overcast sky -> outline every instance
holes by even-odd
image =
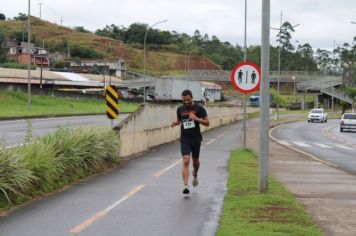
[[[244,23],[244,0],[124,0],[31,0],[31,15],[39,17],[40,7],[38,3],[42,2],[42,18],[46,20],[60,24],[62,15],[64,26],[82,26],[92,31],[110,24],[122,25],[127,27],[131,24],[136,22],[145,23],[150,25],[167,18],[167,22],[158,25],[154,28],[164,30],[175,31],[192,35],[197,28],[203,36],[206,32],[210,36],[215,35],[222,41],[228,41],[233,44],[243,45]],[[271,0],[271,26],[278,28],[280,20],[280,12],[283,11],[283,21],[288,21],[293,25],[300,24],[293,35],[292,41],[294,45],[298,44],[310,43],[313,48],[323,48],[332,49],[335,41],[336,46],[345,42],[352,43],[352,39],[356,34],[356,24],[350,24],[351,20],[356,22],[356,0]],[[247,27],[247,45],[254,45],[260,44],[261,38],[261,12],[262,0],[248,0]],[[28,0],[13,0],[9,1],[1,0],[1,12],[10,18],[17,16],[19,12],[27,13]],[[276,37],[277,31],[271,29],[271,44],[276,46]]]

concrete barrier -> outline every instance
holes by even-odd
[[[180,125],[173,128],[170,127],[171,123],[176,120],[176,110],[178,106],[170,105],[146,105],[146,107],[142,107],[137,111],[123,121],[116,128],[119,132],[121,144],[120,151],[120,157],[126,157],[146,151],[155,146],[174,141],[178,139],[180,135]],[[202,132],[217,127],[234,122],[243,118],[242,107],[236,107],[206,106],[206,108],[210,122],[210,126],[208,127],[201,126]],[[259,110],[259,108],[247,108],[248,113],[254,112]]]

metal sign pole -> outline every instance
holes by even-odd
[[[246,104],[246,93],[244,93],[243,98],[243,148],[246,148],[246,138],[247,127]],[[248,61],[247,60],[247,47],[246,43],[247,39],[247,0],[245,0],[245,12],[244,37],[244,62]]]
[[[269,81],[270,83],[269,74],[269,69],[270,47],[270,0],[262,0],[262,27],[261,50],[261,58],[262,80],[260,90],[261,98],[260,113],[261,111],[260,120],[260,137],[259,148],[260,152],[259,163],[259,192],[263,193],[268,191],[268,168],[269,146],[269,116],[270,100]]]

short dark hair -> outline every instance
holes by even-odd
[[[189,96],[193,97],[192,92],[189,90],[185,90],[182,92],[182,96],[186,96],[191,95]]]

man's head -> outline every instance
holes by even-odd
[[[185,90],[182,92],[182,96],[183,104],[187,107],[188,107],[192,106],[193,102],[193,96],[191,91],[189,90]]]

